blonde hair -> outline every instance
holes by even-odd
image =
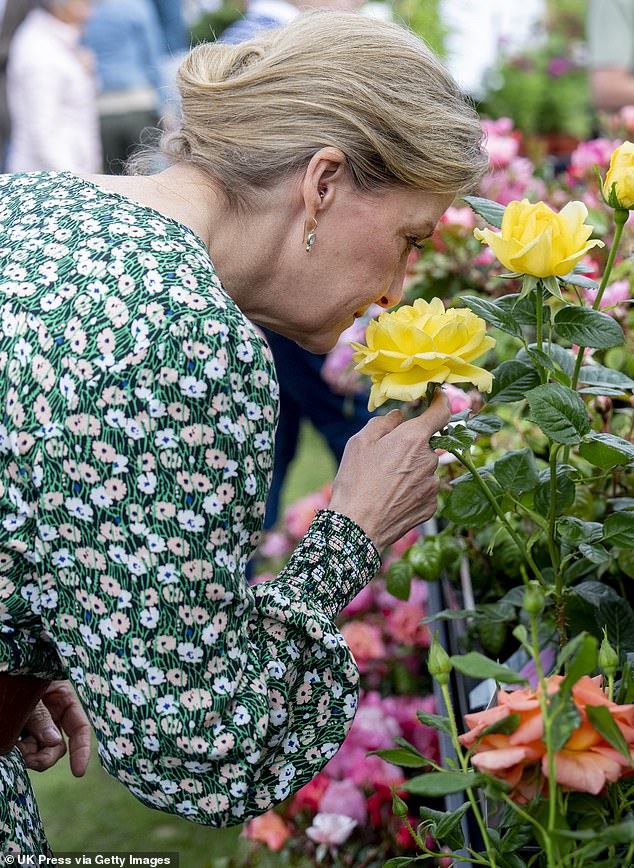
[[[352,178],[359,189],[369,191],[398,184],[432,193],[464,193],[475,188],[488,164],[481,147],[482,132],[478,116],[440,61],[416,35],[401,27],[352,13],[317,11],[302,15],[283,28],[267,31],[240,45],[204,43],[191,50],[178,70],[177,83],[182,102],[181,129],[163,135],[159,148],[171,161],[192,164],[212,174],[233,204],[245,204],[257,190],[263,190],[304,167],[320,148],[333,145],[344,153]]]

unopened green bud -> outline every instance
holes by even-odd
[[[453,665],[448,654],[434,635],[429,650],[427,664],[429,672],[434,679],[441,685],[446,685],[449,680],[449,675],[453,669]]]
[[[406,803],[400,797],[394,790],[392,793],[392,809],[395,816],[400,817],[406,817],[408,814],[408,808]]]
[[[541,587],[537,581],[530,581],[525,591],[523,602],[523,609],[530,615],[538,615],[544,607],[545,599],[545,595]]]
[[[617,653],[609,643],[605,629],[604,630],[603,640],[600,647],[598,660],[599,666],[608,678],[613,677],[617,671],[619,659]]]

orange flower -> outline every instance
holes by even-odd
[[[243,834],[251,840],[262,842],[270,849],[276,851],[281,850],[287,840],[290,836],[290,832],[285,822],[275,811],[270,811],[262,815],[255,817],[246,824]]]
[[[520,803],[530,800],[540,789],[549,773],[546,746],[543,740],[544,728],[539,699],[540,688],[498,692],[498,705],[485,711],[464,716],[469,731],[460,737],[461,744],[473,752],[472,763],[477,769],[506,781],[512,787],[511,798]],[[555,754],[556,782],[567,789],[598,794],[606,785],[632,772],[632,763],[610,745],[589,722],[586,707],[599,705],[607,707],[630,748],[631,756],[634,761],[634,705],[618,705],[608,699],[601,688],[602,677],[583,676],[572,688],[572,697],[580,716],[580,723],[561,750]],[[516,713],[521,718],[518,727],[509,735],[498,733],[482,735],[488,728],[509,716]],[[562,680],[562,676],[547,678],[548,694],[556,693]]]

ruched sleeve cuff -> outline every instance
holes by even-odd
[[[331,510],[320,510],[279,576],[278,581],[285,581],[299,592],[308,605],[313,605],[333,620],[377,573],[381,565],[381,558],[372,541],[358,525],[345,515]]]

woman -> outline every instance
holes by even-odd
[[[314,352],[327,352],[344,329],[374,301],[388,308],[399,301],[409,250],[427,236],[456,194],[474,186],[484,170],[479,121],[445,71],[416,37],[394,26],[349,14],[313,13],[241,46],[199,45],[181,66],[182,128],[162,141],[172,166],[156,176],[80,178],[64,172],[2,178],[3,272],[2,341],[2,551],[0,669],[15,675],[70,679],[90,719],[104,767],[145,804],[210,825],[233,825],[270,808],[317,774],[343,741],[355,713],[358,673],[333,619],[378,571],[380,550],[435,512],[437,481],[429,437],[449,420],[442,397],[420,418],[405,422],[398,411],[373,420],[350,441],[335,481],[330,509],[319,514],[278,578],[249,589],[243,571],[260,538],[278,407],[274,365],[254,323],[286,335]],[[0,825],[5,847],[38,852],[47,848],[17,748],[0,757]]]

